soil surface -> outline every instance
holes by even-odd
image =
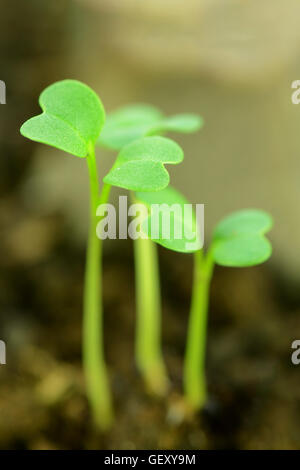
[[[113,429],[105,436],[93,430],[85,396],[81,362],[81,312],[84,253],[70,247],[64,236],[64,226],[59,215],[40,219],[34,217],[19,221],[17,231],[7,201],[0,211],[7,228],[2,233],[3,254],[0,263],[1,318],[0,323],[1,338],[7,342],[7,365],[0,367],[0,448],[5,449],[296,449],[300,447],[300,368],[291,364],[291,342],[300,336],[300,302],[296,295],[283,288],[285,282],[275,275],[275,268],[269,265],[250,269],[216,269],[211,293],[207,361],[207,373],[210,398],[205,410],[192,418],[184,418],[181,405],[182,369],[192,276],[192,257],[175,254],[160,250],[163,303],[163,347],[171,381],[170,393],[165,400],[147,395],[134,364],[134,277],[131,244],[126,242],[116,244],[116,251],[105,256],[104,275],[105,343],[115,403],[116,419]],[[20,245],[20,237],[28,242]]]

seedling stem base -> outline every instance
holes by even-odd
[[[103,322],[101,282],[102,276],[102,241],[97,237],[96,232],[97,221],[96,212],[97,206],[99,202],[99,187],[96,161],[94,151],[95,150],[91,149],[87,159],[90,181],[90,224],[87,251],[84,292],[83,323],[83,362],[86,381],[88,399],[91,407],[95,425],[103,431],[107,430],[111,426],[113,419],[112,403],[108,375],[104,359],[103,332]]]
[[[205,370],[205,357],[207,329],[207,319],[209,300],[209,291],[213,267],[213,258],[209,251],[205,257],[202,250],[195,252],[194,271],[194,282],[192,295],[191,310],[189,320],[187,338],[187,344],[184,365],[184,387],[185,397],[190,407],[196,410],[201,409],[205,404],[207,397]]]
[[[138,238],[134,241],[135,261],[136,289],[137,313],[136,340],[135,350],[137,366],[143,377],[149,391],[157,395],[163,395],[167,392],[168,386],[168,380],[161,350],[161,310],[160,299],[159,276],[157,253],[157,249],[154,243],[149,239]]]

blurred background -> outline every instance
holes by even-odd
[[[0,307],[0,338],[7,343],[7,366],[0,366],[0,448],[18,449],[103,448],[110,449],[299,448],[300,436],[300,367],[293,366],[290,359],[292,340],[300,338],[300,223],[297,207],[300,200],[300,170],[298,129],[300,125],[300,108],[291,101],[291,83],[300,78],[300,58],[299,2],[278,0],[105,0],[62,0],[53,2],[0,0],[0,77],[7,85],[7,105],[0,105]],[[188,423],[176,420],[170,410],[181,392],[182,364],[192,276],[192,258],[160,250],[164,319],[164,349],[173,385],[169,400],[163,402],[149,398],[142,387],[133,362],[134,306],[134,279],[131,241],[107,242],[105,249],[104,299],[107,354],[117,409],[117,424],[107,436],[97,435],[92,429],[84,392],[80,351],[82,286],[88,211],[88,183],[85,162],[53,149],[27,141],[19,135],[20,124],[39,111],[38,96],[48,84],[66,78],[74,78],[84,81],[98,92],[108,112],[133,101],[157,105],[165,114],[193,112],[203,115],[206,124],[198,134],[190,136],[173,136],[186,150],[183,165],[169,169],[173,183],[193,202],[205,204],[206,240],[217,220],[231,211],[246,207],[257,207],[270,211],[276,223],[270,237],[274,247],[273,259],[265,265],[251,269],[217,269],[212,289],[207,367],[211,400],[205,413]],[[98,159],[101,174],[109,169],[114,157],[101,150]]]

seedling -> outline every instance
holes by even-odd
[[[99,145],[114,150],[127,146],[116,161],[122,163],[124,153],[134,151],[134,155],[143,160],[151,156],[145,154],[143,147],[146,142],[156,146],[153,149],[154,160],[150,158],[149,169],[143,171],[144,181],[138,181],[137,178],[140,173],[137,163],[132,164],[139,174],[133,175],[132,182],[128,185],[128,174],[125,179],[123,171],[128,172],[129,167],[120,168],[117,162],[113,172],[103,181],[128,189],[136,191],[149,191],[153,180],[158,190],[158,180],[154,171],[158,156],[162,163],[172,163],[167,156],[167,149],[163,145],[165,141],[160,138],[150,138],[146,141],[142,137],[162,134],[168,131],[186,133],[193,133],[202,127],[203,121],[200,116],[193,114],[181,114],[165,118],[159,109],[148,105],[137,104],[124,107],[110,114],[98,140]],[[168,380],[161,350],[161,308],[159,272],[156,245],[149,239],[137,238],[134,243],[135,272],[136,282],[136,300],[137,310],[135,350],[136,362],[148,389],[155,394],[162,395],[166,392],[168,385]],[[168,177],[162,173],[161,188],[167,185]],[[182,151],[180,156],[178,155],[173,163],[179,163],[183,157]],[[139,141],[131,146],[135,140]],[[132,194],[132,201],[136,196]],[[140,163],[144,167],[145,163]]]
[[[184,366],[184,388],[186,400],[190,408],[196,410],[203,407],[207,399],[205,371],[205,358],[207,327],[207,317],[209,301],[209,292],[214,264],[231,267],[245,267],[254,266],[262,263],[270,257],[272,252],[272,247],[265,235],[272,227],[272,218],[268,213],[254,209],[246,209],[234,213],[225,218],[219,223],[214,231],[212,241],[205,255],[202,249],[195,249],[194,274],[191,308],[189,320]],[[137,198],[147,206],[150,214],[143,224],[143,229],[152,240],[171,250],[182,252],[191,252],[191,237],[185,237],[184,233],[180,239],[175,237],[173,233],[178,232],[177,228],[183,227],[188,224],[190,234],[194,231],[196,246],[198,241],[200,247],[199,229],[195,231],[195,221],[193,217],[187,218],[174,213],[172,219],[174,229],[169,238],[164,238],[163,233],[164,228],[161,219],[154,219],[153,208],[155,204],[165,204],[165,212],[174,204],[183,207],[187,202],[183,196],[172,188],[168,187],[164,190],[156,193],[138,193]],[[158,221],[157,236],[153,237],[152,225]]]
[[[183,152],[176,143],[163,137],[147,137],[125,147],[120,153],[112,169],[104,179],[105,183],[100,192],[95,153],[95,146],[105,122],[105,112],[101,100],[89,87],[75,80],[65,80],[53,84],[42,92],[39,102],[43,112],[25,122],[21,128],[22,135],[34,141],[44,143],[81,158],[86,158],[90,182],[90,222],[84,288],[83,317],[83,360],[87,389],[87,394],[93,413],[95,423],[103,430],[111,425],[113,418],[112,402],[104,353],[102,315],[102,241],[96,235],[98,220],[96,213],[98,205],[108,202],[111,184],[133,190],[156,191],[164,188],[169,182],[169,176],[164,163],[178,164],[183,158]]]
[[[149,390],[157,394],[165,393],[168,381],[161,350],[161,314],[159,284],[159,272],[157,262],[157,255],[155,247],[151,240],[138,238],[134,243],[135,251],[137,314],[136,344],[135,351],[137,365]],[[113,167],[103,180],[107,188],[113,185],[130,190],[134,201],[134,191],[159,191],[165,188],[169,183],[169,174],[163,165],[168,164],[179,164],[183,159],[183,152],[179,145],[169,139],[159,136],[153,136],[139,139],[125,146],[120,152]]]
[[[199,251],[195,253],[195,269],[191,308],[188,329],[184,368],[184,386],[186,399],[192,408],[196,410],[202,408],[206,402],[207,398],[205,371],[205,358],[207,327],[207,318],[209,299],[209,292],[213,269],[215,264],[227,267],[248,267],[258,265],[266,261],[272,255],[272,247],[265,235],[272,227],[273,223],[271,216],[262,210],[246,209],[234,213],[226,217],[219,223],[214,231],[212,241],[206,255]]]
[[[83,317],[83,361],[86,379],[87,393],[95,422],[101,429],[106,429],[111,425],[113,417],[112,403],[103,348],[101,285],[101,253],[102,249],[101,242],[96,235],[96,210],[100,200],[99,191],[99,182],[95,157],[95,145],[105,121],[105,112],[102,103],[97,95],[87,86],[77,81],[71,80],[65,80],[53,84],[44,90],[40,96],[39,103],[44,113],[27,120],[21,128],[21,134],[29,139],[49,145],[81,158],[86,158],[88,168],[90,184],[90,222],[87,252],[84,288]]]

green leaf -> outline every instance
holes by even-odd
[[[270,230],[273,224],[271,216],[267,213],[263,211],[254,209],[248,209],[236,212],[223,219],[217,226],[214,232],[213,243],[213,255],[216,263],[225,266],[239,267],[256,265],[265,261],[271,256],[272,250],[271,244],[264,235]]]
[[[111,150],[119,150],[128,144],[134,141],[147,135],[149,127],[148,124],[138,124],[134,126],[122,126],[118,127],[114,126],[105,126],[98,140],[98,144],[102,146]]]
[[[223,266],[234,267],[243,267],[252,266],[265,262],[271,255],[272,251],[272,247],[269,241],[264,236],[251,234],[249,235],[244,234],[239,236],[216,243],[214,250],[214,256],[215,262]]]
[[[169,131],[174,132],[190,133],[199,130],[203,124],[203,120],[200,116],[193,114],[181,114],[169,117],[164,117],[160,111],[156,108],[148,105],[138,104],[124,107],[110,114],[109,115],[100,136],[98,140],[98,144],[110,149],[119,150],[126,145],[138,139],[146,136],[162,134]]]
[[[152,240],[168,249],[179,252],[189,253],[199,250],[201,247],[200,238],[197,232],[197,221],[192,207],[184,196],[172,187],[169,186],[161,191],[153,192],[137,192],[136,197],[138,201],[144,203],[148,208],[150,212],[149,216],[142,225],[143,232]]]
[[[272,217],[267,213],[261,210],[251,209],[244,210],[238,211],[224,218],[217,226],[214,233],[214,238],[222,238],[242,234],[258,233],[263,234],[267,232],[272,228],[273,222]]]
[[[159,136],[154,136],[152,137],[147,137],[137,140],[126,146],[121,150],[117,158],[116,163],[117,166],[129,161],[135,160],[150,160],[163,163],[176,164],[180,163],[184,157],[183,151],[177,143],[170,139]]]
[[[76,80],[65,80],[54,83],[45,89],[40,96],[39,103],[43,113],[30,119],[23,124],[21,128],[21,134],[26,137],[32,140],[50,145],[79,157],[86,157],[89,151],[89,144],[94,145],[99,135],[105,120],[105,112],[102,104],[97,94],[86,85]]]
[[[153,106],[145,104],[135,104],[131,105],[125,106],[116,111],[109,114],[105,126],[109,124],[116,123],[124,125],[138,124],[140,123],[147,124],[155,122],[162,117],[162,114],[159,109],[158,109]]]
[[[162,113],[156,108],[150,105],[136,104],[134,105],[126,106],[108,115],[107,120],[103,128],[98,141],[99,145],[112,149],[117,150],[134,141],[147,135],[149,128],[155,123],[162,119]]]
[[[138,140],[124,147],[119,154],[113,167],[103,180],[105,183],[136,191],[159,191],[168,185],[169,181],[169,177],[168,173],[164,167],[164,163],[176,164],[181,162],[184,156],[182,150],[179,145],[170,139],[156,136],[154,137],[146,137]]]
[[[202,127],[204,123],[203,119],[199,116],[194,114],[181,114],[175,115],[164,119],[159,123],[158,123],[151,128],[153,129],[149,129],[148,134],[154,134],[160,132],[167,132],[167,131],[171,132],[192,133],[198,131]]]
[[[129,161],[117,168],[111,170],[103,179],[104,183],[130,190],[137,191],[143,189],[143,191],[157,191],[166,187],[169,183],[170,178],[168,173],[162,164],[158,162],[146,160],[140,160],[136,161]]]
[[[150,209],[152,204],[169,204],[167,205],[178,204],[184,206],[185,204],[189,204],[189,202],[182,193],[177,190],[171,186],[169,186],[164,189],[160,191],[154,192],[136,192],[136,197],[139,201],[144,203]]]

